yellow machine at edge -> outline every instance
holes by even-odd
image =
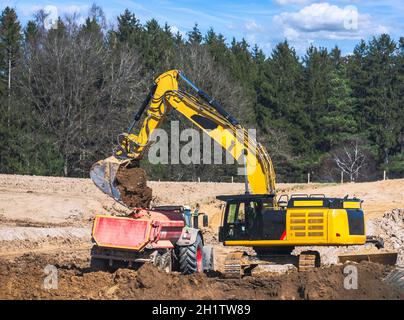
[[[161,127],[167,113],[174,109],[207,134],[232,156],[235,160],[244,164],[246,193],[241,195],[221,195],[216,198],[225,202],[221,225],[219,229],[219,240],[226,246],[246,246],[253,247],[257,254],[254,262],[246,262],[244,252],[234,252],[227,257],[225,266],[227,275],[240,275],[245,267],[270,259],[274,253],[289,253],[295,246],[318,245],[357,245],[366,243],[365,217],[361,206],[362,201],[355,198],[332,198],[321,195],[283,195],[276,197],[275,174],[271,159],[263,146],[249,136],[247,130],[215,100],[190,81],[179,70],[171,70],[160,75],[154,82],[149,94],[137,113],[127,132],[119,135],[117,147],[114,151],[114,156],[98,162],[93,167],[90,174],[96,185],[104,192],[121,202],[121,197],[114,181],[116,173],[120,166],[135,162],[142,158],[151,142],[151,136],[154,130]],[[316,266],[319,262],[318,254],[314,252],[299,255],[299,267],[303,270]],[[179,88],[179,78],[196,92],[197,96]],[[137,135],[132,132],[136,124],[144,116]]]

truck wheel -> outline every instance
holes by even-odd
[[[160,264],[159,268],[167,273],[171,273],[172,271],[172,259],[171,252],[168,252],[162,255],[160,260]]]
[[[197,272],[203,272],[203,245],[201,236],[198,233],[196,240],[192,245],[179,247],[179,263],[180,271],[184,274],[191,274]]]

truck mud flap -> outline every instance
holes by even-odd
[[[210,271],[214,271],[214,251],[212,246],[204,246],[203,249],[203,271],[206,272]]]

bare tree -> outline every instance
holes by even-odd
[[[105,45],[101,31],[88,26],[78,26],[74,17],[63,22],[59,21],[58,29],[42,30],[40,44],[36,50],[31,50],[31,56],[24,61],[28,77],[24,80],[22,86],[28,100],[41,116],[43,125],[54,134],[59,152],[64,161],[64,174],[80,176],[86,175],[92,162],[110,152],[115,135],[126,126],[133,112],[133,104],[137,104],[142,99],[144,89],[141,64],[138,60],[138,54],[133,50],[129,50],[125,47],[112,48]]]
[[[221,103],[226,110],[232,114],[235,118],[244,119],[243,125],[247,125],[245,120],[251,119],[251,115],[253,114],[252,103],[248,101],[246,94],[241,86],[233,81],[227,71],[215,63],[207,47],[187,44],[179,47],[176,56],[176,67],[183,71],[188,78],[192,80],[195,84]]]
[[[361,170],[366,166],[366,162],[367,158],[362,148],[361,148],[358,140],[354,140],[349,142],[344,146],[338,149],[334,152],[333,157],[334,162],[341,171],[348,176],[351,182],[356,180],[359,176]]]

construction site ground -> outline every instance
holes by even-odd
[[[219,299],[404,299],[404,292],[400,288],[383,280],[394,268],[368,262],[358,263],[359,287],[355,290],[344,289],[344,265],[337,264],[334,260],[335,252],[357,251],[365,249],[357,246],[352,248],[323,248],[325,266],[315,271],[299,272],[292,267],[265,270],[240,279],[222,279],[220,275],[226,253],[235,248],[225,248],[217,240],[217,228],[220,224],[221,204],[214,196],[221,194],[235,194],[243,192],[243,184],[232,183],[148,182],[153,191],[153,204],[185,204],[195,207],[199,202],[201,212],[209,215],[209,227],[204,229],[205,242],[214,246],[216,272],[186,276],[177,273],[166,274],[147,264],[135,269],[119,269],[108,271],[94,271],[89,268],[91,241],[90,237],[92,221],[95,214],[123,213],[125,209],[97,189],[89,179],[8,175],[0,175],[0,299]],[[403,212],[395,209],[404,208],[404,179],[364,183],[347,184],[278,184],[279,193],[292,193],[325,194],[329,196],[355,196],[365,201],[363,205],[367,218],[368,233],[384,237],[387,248],[399,251],[399,264],[403,265],[402,254],[404,237],[402,220]],[[58,289],[44,289],[44,280],[47,276],[44,268],[48,265],[55,265],[58,271]]]

